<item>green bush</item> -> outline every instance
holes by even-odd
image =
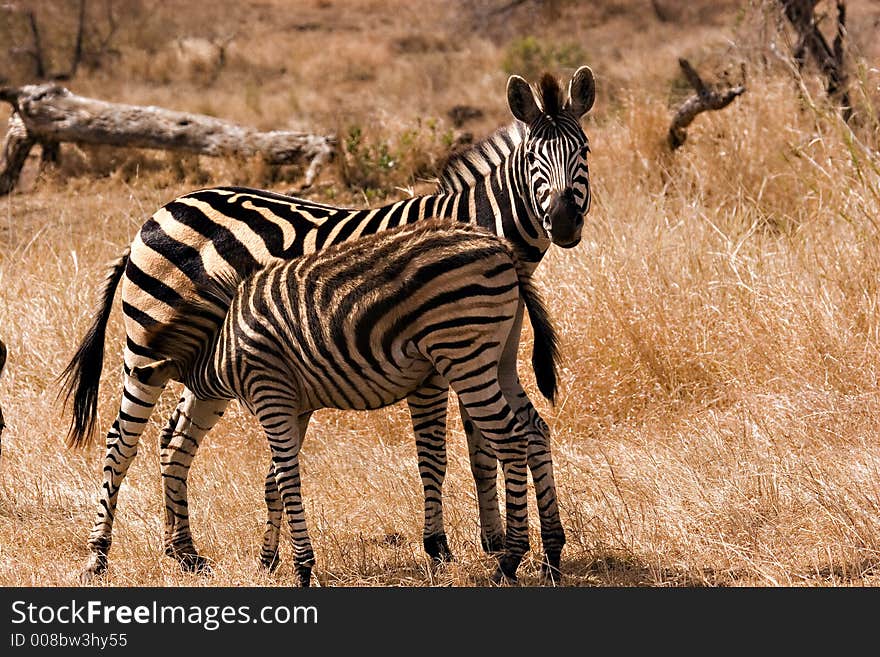
[[[452,130],[443,130],[436,119],[430,118],[424,120],[418,118],[415,125],[395,134],[382,134],[364,129],[359,125],[351,125],[344,131],[343,152],[339,162],[342,179],[346,186],[361,190],[369,200],[379,199],[391,192],[396,187],[408,187],[416,181],[438,175],[437,168],[446,157],[454,140]]]
[[[507,46],[502,63],[503,70],[508,74],[516,74],[531,80],[537,79],[543,72],[563,68],[576,68],[586,61],[585,53],[579,45],[574,43],[568,43],[548,44],[531,35],[512,40]]]

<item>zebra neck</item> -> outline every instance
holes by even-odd
[[[519,121],[499,130],[488,138],[452,158],[442,173],[438,197],[439,215],[479,224],[515,243],[527,262],[538,263],[551,243],[534,209],[535,206],[526,163],[525,153],[527,128]]]

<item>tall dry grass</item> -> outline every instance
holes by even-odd
[[[749,3],[742,12],[680,17],[700,24],[658,23],[623,1],[605,13],[573,3],[552,3],[557,14],[514,17],[500,36],[452,28],[458,19],[431,4],[429,9],[364,1],[330,12],[325,2],[306,3],[302,14],[280,18],[274,5],[239,19],[240,36],[227,67],[208,88],[163,74],[144,43],[132,38],[121,47],[120,74],[99,68],[76,80],[77,91],[129,102],[154,102],[271,127],[292,120],[341,133],[360,127],[362,158],[350,151],[326,172],[314,195],[324,201],[360,204],[431,188],[425,180],[448,152],[448,107],[463,102],[483,108],[486,116],[464,127],[478,136],[507,121],[503,67],[523,33],[581,42],[600,83],[597,106],[584,123],[591,138],[594,202],[580,246],[567,252],[552,248],[537,275],[560,332],[564,359],[560,399],[554,408],[539,397],[527,364],[532,335],[524,332],[520,373],[551,430],[563,522],[569,537],[562,559],[568,585],[874,585],[880,553],[880,466],[878,372],[880,281],[880,134],[875,113],[880,75],[871,65],[867,3],[851,3],[852,61],[859,119],[850,130],[827,103],[813,74],[800,79],[765,47],[770,37],[783,52],[787,36],[766,18],[766,4]],[[75,453],[61,445],[67,423],[54,382],[86,328],[104,266],[129,242],[147,215],[178,194],[202,184],[237,182],[287,189],[286,176],[252,163],[168,159],[151,154],[66,150],[62,172],[29,173],[23,190],[0,200],[0,334],[10,349],[0,392],[6,422],[0,471],[0,585],[71,585],[84,562],[102,461],[100,445]],[[406,409],[401,405],[373,413],[317,412],[303,450],[304,490],[322,585],[484,585],[495,565],[479,549],[475,496],[456,405],[451,403],[445,516],[456,563],[433,570],[421,551],[422,497]],[[278,572],[268,576],[256,566],[263,519],[262,484],[269,453],[255,421],[234,404],[203,445],[191,472],[191,512],[197,546],[215,561],[212,578],[184,574],[162,552],[162,497],[156,437],[176,400],[177,387],[163,396],[121,492],[107,585],[291,585],[295,580],[286,543]],[[673,59],[682,54],[707,67],[712,61],[748,63],[748,92],[725,110],[698,117],[683,148],[671,155],[664,143],[671,105],[682,93]],[[117,409],[123,335],[118,308],[111,317],[100,399],[101,426],[106,427]],[[367,180],[383,151],[405,158]],[[200,24],[180,6],[172,25],[181,32]],[[530,558],[520,571],[526,585],[537,582],[537,562]],[[532,508],[532,558],[539,553],[537,519]]]

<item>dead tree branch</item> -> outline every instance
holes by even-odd
[[[0,88],[0,100],[11,104],[14,109],[4,148],[4,161],[0,163],[0,181],[7,181],[5,187],[0,183],[0,194],[8,193],[16,181],[25,157],[35,142],[65,142],[180,151],[210,156],[262,157],[266,163],[276,165],[309,162],[303,186],[309,187],[334,151],[335,137],[291,131],[261,131],[204,115],[179,112],[157,107],[119,104],[75,95],[65,88],[54,84]]]
[[[698,114],[706,111],[723,109],[746,90],[744,86],[738,86],[721,91],[708,87],[686,59],[680,58],[679,64],[686,78],[696,92],[696,95],[689,97],[679,108],[674,117],[668,133],[668,143],[673,151],[680,147],[686,140],[686,130]]]
[[[71,79],[75,76],[83,54],[83,45],[85,29],[86,9],[86,0],[80,0],[77,31],[70,69],[64,78],[55,78],[58,79]]]
[[[23,15],[28,25],[31,35],[32,45],[30,49],[14,47],[9,50],[10,54],[19,55],[17,54],[25,55],[32,60],[34,68],[34,74],[37,79],[45,79],[46,75],[46,67],[40,33],[35,14],[32,10],[25,10],[20,8],[14,4],[2,4],[0,8],[3,12],[12,14],[15,13]]]
[[[8,129],[2,145],[2,153],[0,153],[0,195],[5,195],[11,192],[17,182],[27,157],[31,149],[36,142],[35,138],[29,135],[23,121],[17,113],[13,113],[10,117],[8,123]]]
[[[799,69],[804,69],[808,52],[826,79],[826,91],[829,97],[839,103],[844,120],[849,122],[852,116],[852,106],[848,90],[848,82],[845,66],[844,40],[846,33],[846,8],[844,0],[836,0],[837,22],[836,34],[831,47],[820,30],[814,13],[818,0],[780,0],[785,15],[798,34],[798,40],[793,48],[793,57]]]

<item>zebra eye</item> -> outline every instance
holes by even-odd
[[[535,153],[528,151],[526,153],[526,161],[529,166],[534,166],[537,160],[537,157]]]
[[[589,144],[585,143],[580,149],[579,153],[582,158],[586,159],[589,152],[590,152],[590,148]]]

